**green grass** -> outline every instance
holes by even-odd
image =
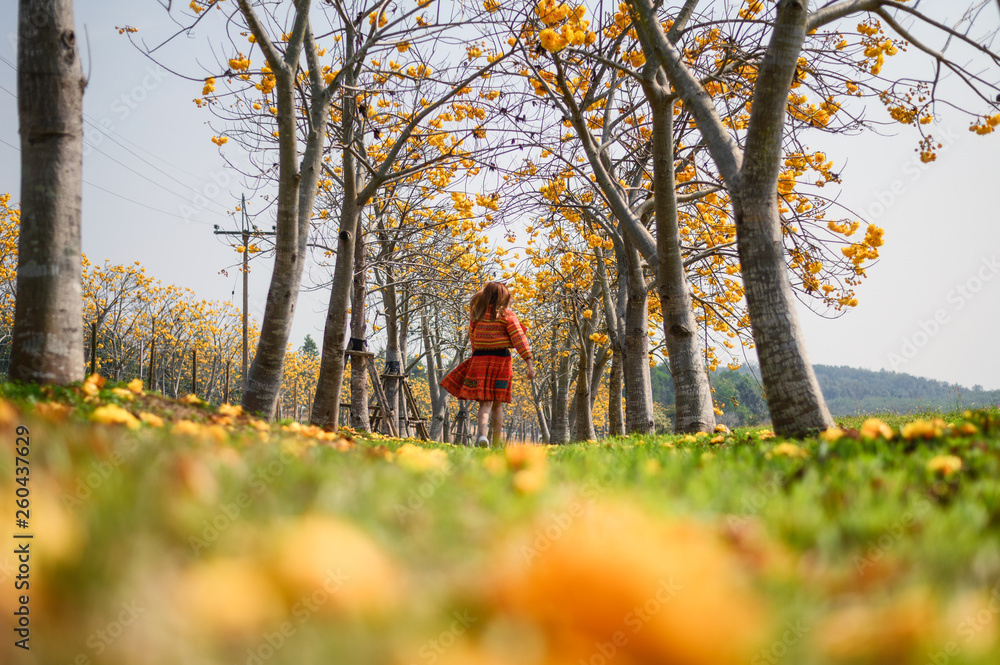
[[[902,441],[897,429],[914,418],[883,417],[897,432],[892,441],[851,438],[795,442],[804,456],[772,454],[780,439],[761,440],[758,429],[738,429],[719,444],[647,436],[549,448],[544,459],[436,444],[402,450],[402,440],[317,441],[273,428],[265,436],[240,416],[225,437],[172,435],[168,428],[104,426],[86,421],[95,406],[74,389],[41,393],[37,389],[6,386],[2,393],[21,410],[2,427],[8,445],[0,459],[0,499],[8,532],[14,532],[15,426],[30,427],[32,659],[6,639],[0,645],[2,662],[79,663],[510,663],[647,662],[928,663],[996,663],[1000,609],[989,604],[1000,577],[1000,411],[949,414],[945,420],[976,425],[975,434]],[[682,579],[681,593],[617,646],[614,634],[628,624],[628,608],[652,602],[656,579]],[[60,424],[31,414],[36,403],[51,400],[71,404],[76,411]],[[1,574],[0,611],[8,621],[17,607],[12,574]],[[217,423],[212,411],[140,400],[145,405]],[[948,476],[927,469],[928,461],[944,454],[961,458],[962,469]],[[341,589],[324,592],[322,579],[337,568],[347,577]],[[134,409],[136,402],[113,397],[106,386],[97,399]],[[859,429],[863,420],[846,418],[841,427]],[[752,637],[741,636],[750,616]],[[142,610],[130,621],[129,605]]]

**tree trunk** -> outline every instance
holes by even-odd
[[[770,413],[776,433],[787,436],[804,436],[833,424],[805,349],[787,273],[777,200],[777,183],[781,166],[781,151],[788,96],[806,32],[808,4],[805,0],[780,0],[771,39],[755,84],[751,115],[743,151],[718,114],[709,95],[662,30],[652,0],[626,0],[637,14],[639,31],[650,43],[647,56],[656,59],[696,122],[719,172],[729,189],[733,203],[742,276],[754,340],[761,368]]]
[[[367,358],[360,356],[351,356],[351,376],[350,380],[351,404],[350,427],[358,431],[370,432],[370,422],[367,365]],[[351,316],[351,337],[360,340],[366,340],[366,252],[363,234],[358,235],[355,245],[355,273],[353,281]],[[358,343],[358,350],[368,351],[367,343]]]
[[[675,393],[675,433],[712,432],[716,425],[713,400],[699,340],[697,321],[693,312],[691,293],[682,258],[675,185],[673,138],[673,100],[666,98],[666,79],[661,73],[662,87],[655,82],[645,85],[652,112],[653,132],[652,143],[658,266],[657,275],[665,338]]]
[[[773,35],[756,84],[739,189],[734,201],[738,247],[750,318],[770,414],[776,433],[787,436],[801,436],[830,427],[833,423],[808,357],[796,311],[794,298],[786,266],[777,191],[787,99],[806,31],[807,3],[802,0],[783,0],[779,4]]]
[[[569,354],[560,354],[552,384],[550,430],[550,444],[561,444],[568,443],[570,438],[568,406],[568,396],[570,380],[570,361]],[[562,350],[567,353],[572,347],[572,335],[567,333]]]
[[[35,383],[63,384],[83,379],[84,370],[82,318],[82,275],[81,260],[82,97],[85,84],[76,46],[71,0],[53,0],[43,3],[20,0],[18,18],[18,111],[21,140],[21,223],[18,250],[16,299],[9,376],[14,380]]]
[[[310,423],[329,429],[336,429],[339,425],[339,407],[345,362],[344,357],[344,339],[346,328],[349,297],[354,276],[354,249],[357,236],[362,232],[361,221],[361,206],[358,195],[358,177],[354,155],[350,149],[343,149],[343,175],[344,189],[337,246],[336,261],[324,333],[320,370]],[[356,98],[353,92],[356,82],[352,72],[345,77],[344,88],[347,92],[341,97],[342,131],[342,142],[344,146],[353,146],[364,137],[356,136],[357,106]],[[347,46],[350,57],[353,46],[350,42]]]
[[[385,353],[385,367],[384,371],[387,376],[384,381],[385,393],[389,408],[391,413],[386,415],[386,421],[391,418],[396,419],[397,431],[401,436],[405,436],[399,427],[400,415],[400,381],[398,377],[402,372],[402,364],[399,343],[399,306],[392,263],[384,268],[385,278],[385,284],[382,290],[386,328],[387,343]],[[388,432],[388,423],[386,422],[384,434]]]
[[[339,408],[345,362],[344,357],[344,341],[350,292],[353,279],[353,257],[356,234],[360,231],[360,217],[352,187],[344,187],[352,192],[345,196],[342,212],[336,263],[324,333],[320,370],[311,418],[312,424],[333,429],[338,428]]]
[[[449,395],[439,384],[438,363],[440,359],[440,355],[432,343],[427,304],[421,310],[421,334],[426,355],[427,380],[431,405],[429,432],[430,439],[436,441],[443,441],[442,435],[444,431],[445,414],[447,409],[447,399]]]
[[[625,426],[628,433],[648,434],[654,431],[653,405],[649,363],[648,313],[648,289],[645,283],[638,253],[626,239],[628,263],[626,313],[626,323],[623,364],[625,399]]]
[[[578,441],[594,440],[596,435],[594,428],[591,395],[592,387],[590,383],[593,360],[594,343],[590,339],[585,339],[579,360],[578,375],[575,396],[575,414],[574,439]]]
[[[609,374],[608,434],[609,437],[625,435],[625,421],[622,401],[623,387],[623,350],[619,344],[613,351],[611,359],[611,368]]]

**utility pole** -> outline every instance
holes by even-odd
[[[256,226],[251,226],[246,210],[245,193],[241,200],[241,216],[240,231],[222,231],[218,225],[214,225],[214,235],[236,235],[242,237],[243,257],[242,270],[243,274],[242,315],[242,391],[246,393],[248,370],[248,281],[249,241],[252,236],[272,236],[277,234],[273,232],[260,231]]]

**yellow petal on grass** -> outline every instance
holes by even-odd
[[[233,405],[225,403],[218,407],[218,412],[220,415],[232,417],[238,417],[243,414],[243,409],[241,405]]]
[[[874,439],[882,438],[886,440],[891,440],[894,435],[892,428],[878,418],[869,418],[865,420],[860,429],[860,433],[863,438]]]
[[[134,401],[135,394],[128,389],[118,388],[116,387],[111,389],[112,394],[121,399],[128,401]]]
[[[0,398],[0,426],[6,427],[15,426],[21,424],[20,419],[20,415],[15,407],[9,401]]]
[[[204,404],[204,401],[202,400],[194,394],[187,394],[182,398],[178,401],[191,405],[197,405]]]
[[[153,427],[163,427],[164,423],[163,419],[156,415],[148,412],[140,412],[139,417],[140,421]]]
[[[45,402],[35,405],[34,412],[38,415],[53,423],[63,423],[72,409],[67,406],[57,402]],[[5,424],[4,416],[0,413],[0,424],[1,425]],[[6,403],[0,400],[0,412],[2,411]],[[8,404],[6,408],[12,408]]]
[[[712,444],[719,444],[725,442],[726,438],[724,435],[718,435],[710,439],[709,443]]]
[[[934,473],[939,473],[946,477],[950,476],[960,470],[963,465],[962,461],[959,457],[952,455],[939,455],[930,459],[926,464],[927,471]]]
[[[109,404],[97,408],[90,414],[89,419],[93,422],[110,425],[119,424],[124,425],[130,429],[134,429],[138,428],[140,424],[138,419],[128,411],[117,405]]]
[[[920,439],[932,439],[942,436],[947,425],[941,418],[936,418],[930,421],[921,419],[916,420],[903,426],[900,431],[902,438],[907,440]]]
[[[722,424],[718,424],[713,431],[717,433],[728,434],[730,433],[730,429],[726,425]]]
[[[515,444],[505,448],[504,453],[507,462],[510,468],[515,470],[520,469],[538,467],[542,467],[547,465],[548,453],[547,449],[541,446],[526,444]]]
[[[534,494],[541,490],[546,484],[548,477],[547,467],[543,466],[537,466],[523,469],[516,471],[512,479],[512,484],[516,491],[523,494]]]
[[[836,426],[830,427],[820,434],[820,438],[831,443],[835,442],[842,438],[845,434],[843,430]]]
[[[127,384],[127,389],[136,395],[144,395],[143,380],[138,377]]]
[[[774,456],[782,456],[794,458],[807,458],[809,452],[792,443],[785,442],[775,445],[770,454]]]
[[[82,391],[89,397],[97,396],[100,390],[104,386],[106,382],[105,378],[95,373],[87,377],[82,386]]]
[[[410,443],[406,443],[397,450],[395,455],[397,464],[402,467],[418,473],[433,470],[447,473],[450,467],[445,451],[440,449],[430,449]]]
[[[270,559],[273,574],[280,582],[287,597],[293,602],[316,593],[324,598],[317,611],[332,614],[367,614],[383,612],[393,608],[402,599],[404,578],[396,563],[362,530],[349,522],[329,516],[313,514],[275,525],[266,536],[273,549]]]
[[[219,558],[196,563],[183,572],[173,591],[175,608],[178,614],[189,622],[193,630],[219,637],[249,635],[254,631],[275,625],[284,611],[284,603],[279,591],[261,566],[247,558],[233,557]]]
[[[683,663],[687,665],[714,665],[748,662],[761,646],[766,633],[766,609],[745,575],[743,563],[732,553],[712,527],[692,521],[653,519],[631,506],[610,501],[553,511],[572,520],[567,526],[556,528],[550,513],[511,538],[488,566],[484,581],[486,605],[500,616],[515,616],[537,631],[550,656],[546,663],[591,662],[596,645],[604,645],[620,630],[628,636],[617,643],[615,663]]]

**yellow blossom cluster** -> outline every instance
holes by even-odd
[[[558,3],[554,0],[540,0],[535,7],[535,12],[541,21],[546,27],[540,31],[538,37],[543,48],[552,53],[559,51],[570,45],[575,46],[590,45],[596,41],[596,34],[588,30],[589,22],[583,18],[586,13],[586,7],[581,5],[573,9],[565,3]],[[562,24],[561,29],[557,31],[555,27]]]

